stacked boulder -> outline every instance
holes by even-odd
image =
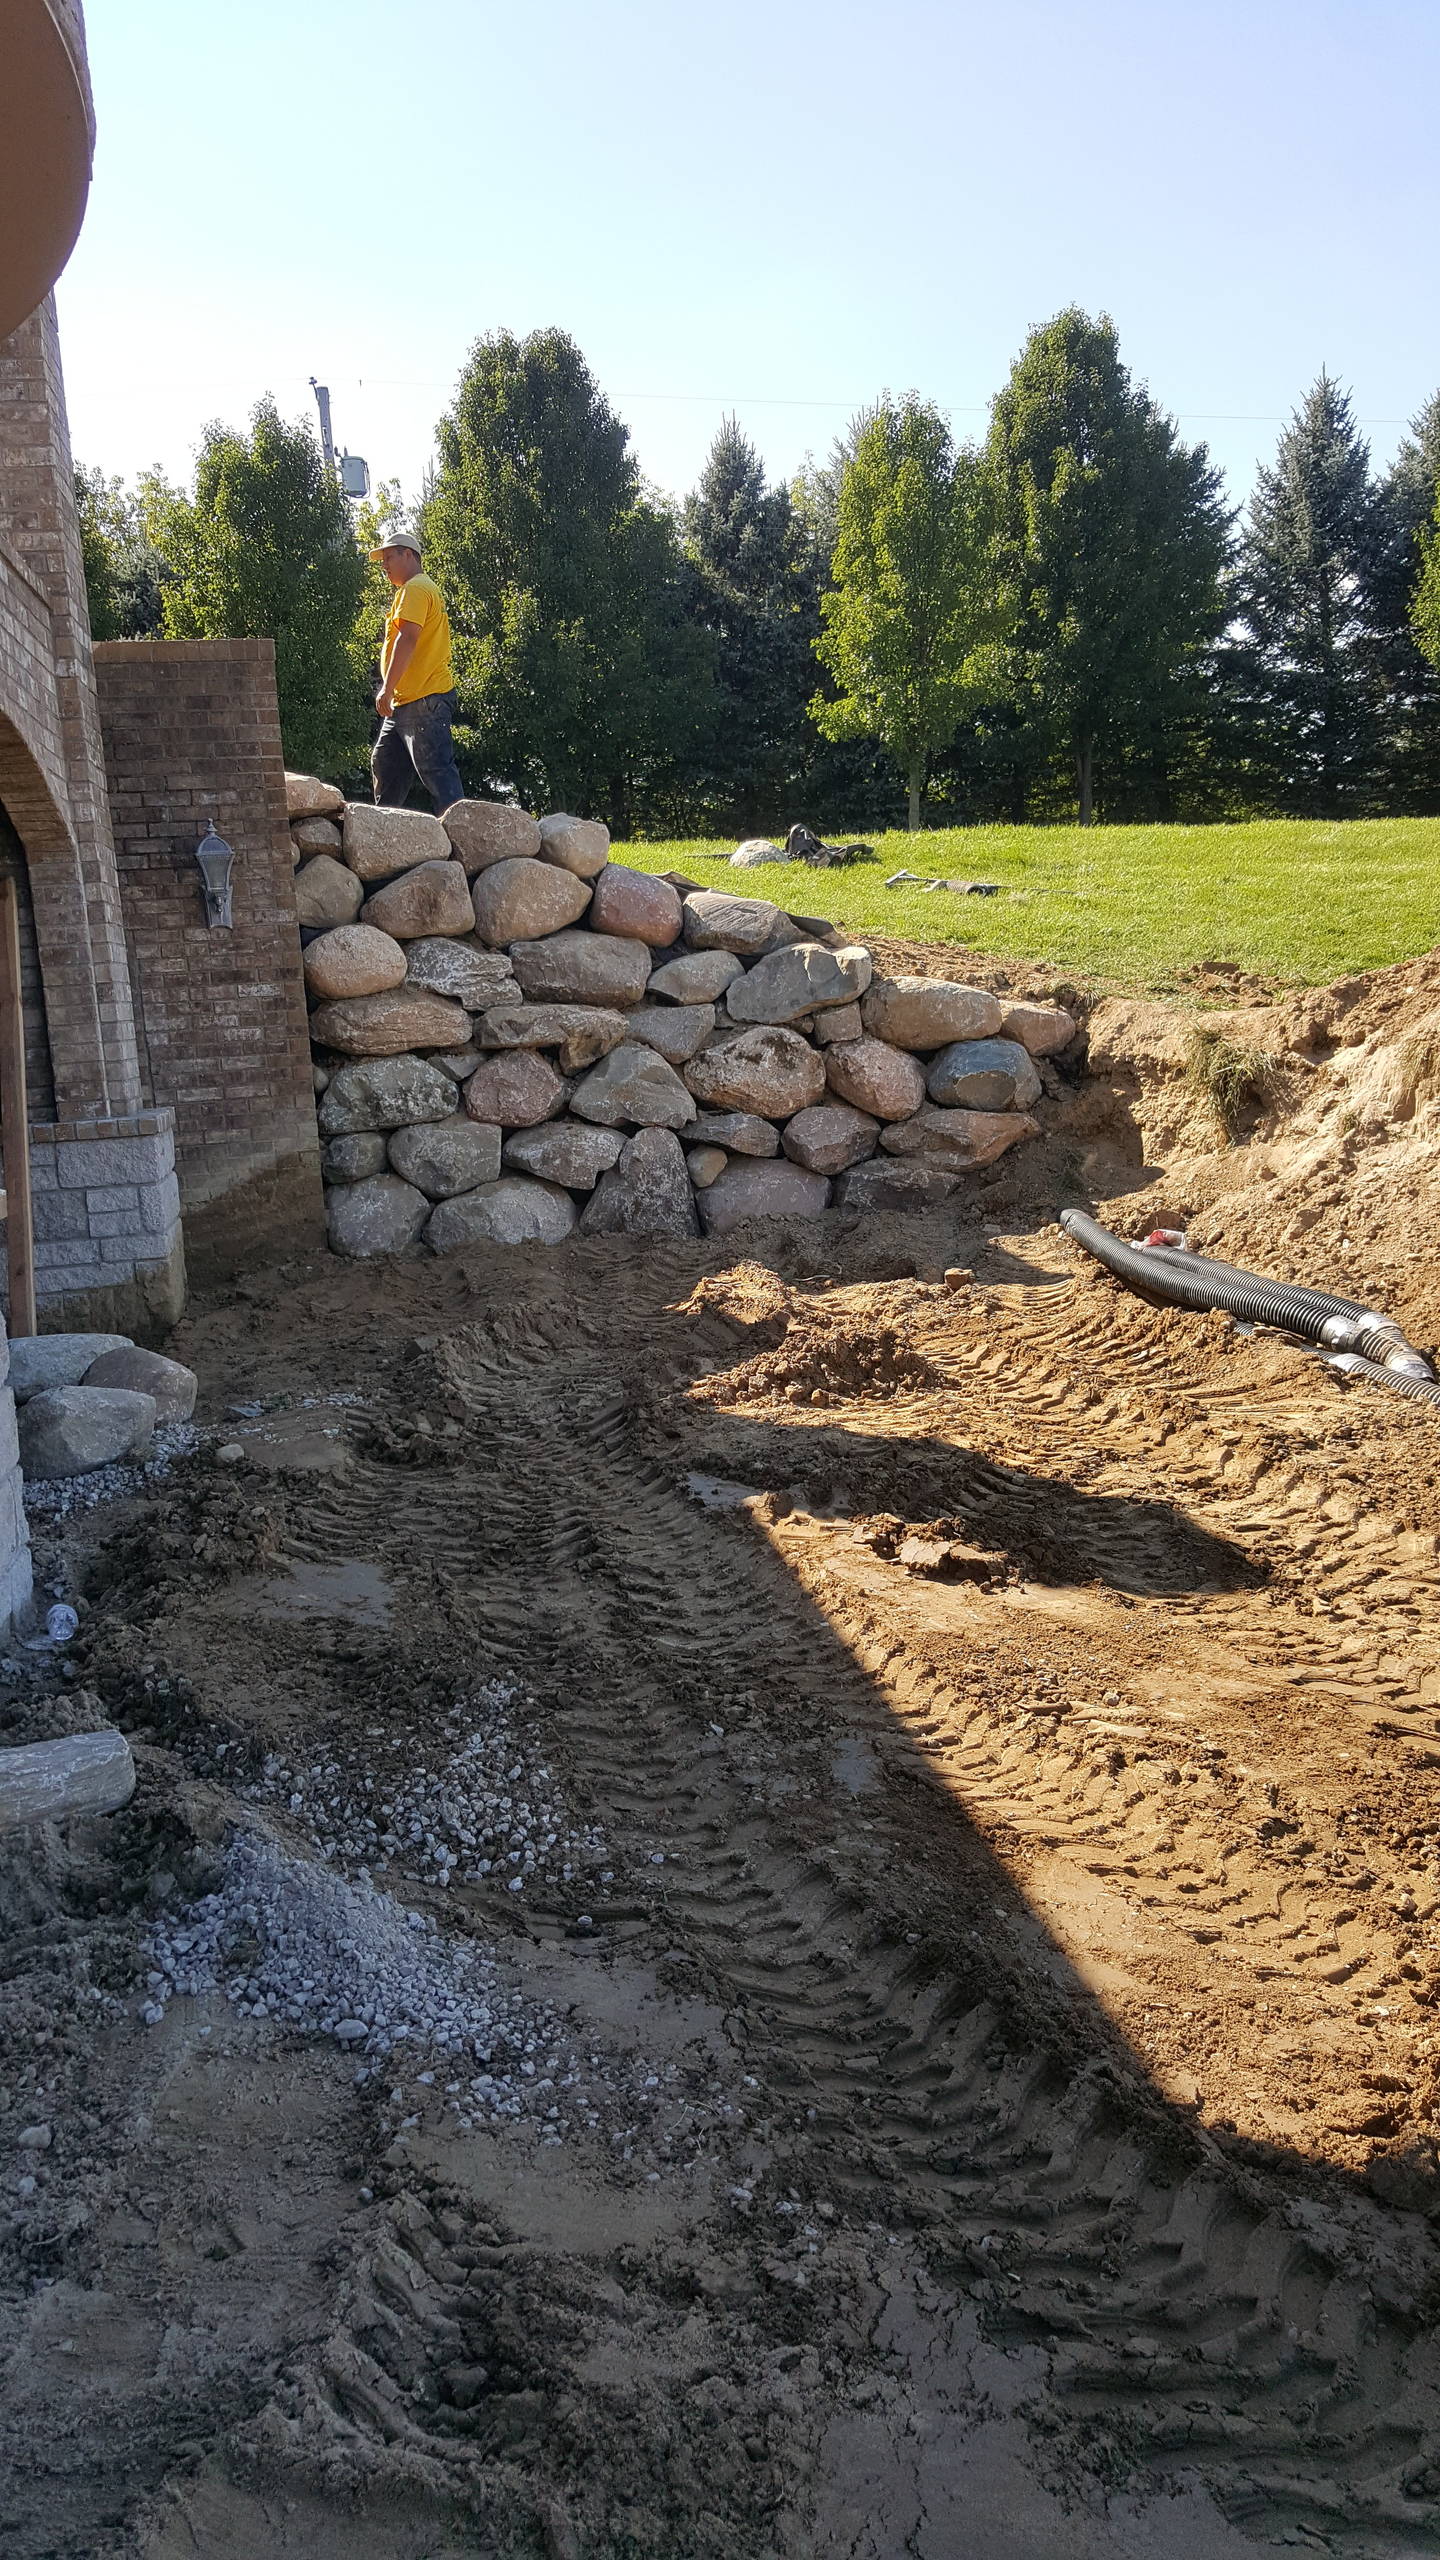
[[[143,1460],[149,1455],[156,1430],[190,1420],[199,1386],[195,1372],[116,1333],[61,1334],[14,1338],[10,1346],[10,1381],[16,1400],[21,1464],[26,1481],[49,1480],[84,1474],[113,1463]]]
[[[1036,1061],[1065,1048],[1077,1027],[1058,1007],[1003,1003],[989,992],[938,979],[876,977],[871,953],[763,900],[694,889],[610,863],[607,829],[562,813],[538,820],[507,804],[463,800],[440,817],[352,803],[308,776],[288,776],[331,1245],[349,1257],[398,1250],[423,1238],[438,1253],[468,1242],[559,1242],[572,1233],[721,1234],[755,1216],[815,1216],[827,1207],[902,1209],[931,1205],[1038,1129],[1028,1109],[1042,1090]]]

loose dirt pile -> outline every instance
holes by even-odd
[[[80,1640],[59,1669],[11,1670],[4,1739],[121,1722],[141,1773],[124,1815],[4,1858],[0,2025],[0,2500],[7,2560],[285,2560],[950,2558],[955,2553],[1201,2560],[1279,2545],[1391,2560],[1440,2548],[1440,1961],[1440,1555],[1433,1413],[1335,1378],[1304,1350],[1129,1299],[1054,1227],[1055,1206],[1088,1183],[1125,1233],[1188,1211],[1197,1240],[1265,1270],[1331,1281],[1348,1235],[1355,1293],[1391,1304],[1422,1342],[1439,1329],[1423,1234],[1440,1129],[1416,1056],[1440,983],[1420,967],[1357,991],[1201,1017],[1236,1048],[1279,1061],[1226,1143],[1185,1022],[1091,1009],[1093,1077],[1047,1100],[1045,1142],[963,1208],[654,1247],[621,1237],[350,1270],[320,1256],[195,1311],[172,1346],[207,1381],[199,1452],[127,1498],[40,1527],[40,1576],[83,1602]]]

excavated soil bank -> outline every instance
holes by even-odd
[[[1342,1242],[1423,1343],[1439,1329],[1432,1265],[1412,1250],[1435,1198],[1424,1023],[1440,981],[1419,963],[1355,994],[1207,1014],[1284,1066],[1232,1144],[1190,1074],[1190,1025],[1109,999],[1089,1009],[1092,1074],[1051,1094],[1035,1160],[928,1218],[755,1228],[741,1245],[610,1239],[351,1269],[319,1256],[200,1303],[172,1344],[205,1380],[201,1452],[135,1495],[43,1526],[36,1561],[85,1605],[76,1648],[9,1676],[4,1740],[116,1720],[133,1738],[141,1786],[125,1814],[0,1860],[5,1996],[0,2012],[0,2511],[6,2560],[555,2560],[892,2560],[1211,2559],[1279,2545],[1387,2560],[1439,2549],[1440,1643],[1434,1414],[1333,1377],[1307,1351],[1128,1298],[1055,1228],[1055,1207],[1084,1187],[1129,1234],[1173,1210],[1211,1247],[1291,1277],[1336,1279]],[[172,1997],[147,1952],[224,1885],[236,1830],[273,1844],[276,1871],[355,1875],[476,1957],[506,2018],[477,2097],[474,2060],[299,2032],[248,1998],[267,1950],[237,1939],[213,1990]]]

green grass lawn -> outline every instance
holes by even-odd
[[[615,858],[645,871],[682,870],[697,880],[841,922],[859,933],[961,945],[986,953],[1041,961],[1120,984],[1166,990],[1198,965],[1219,960],[1276,981],[1311,984],[1409,958],[1440,943],[1440,818],[1331,823],[1266,821],[1206,826],[981,828],[871,837],[878,859],[840,871],[815,871],[802,864],[731,870],[729,840],[617,844]],[[927,875],[997,882],[1000,894],[990,899],[883,886],[902,867]]]

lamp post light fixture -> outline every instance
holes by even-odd
[[[232,847],[217,833],[213,818],[208,821],[206,834],[196,849],[196,858],[203,880],[207,923],[211,927],[233,927],[231,883],[235,856]]]

